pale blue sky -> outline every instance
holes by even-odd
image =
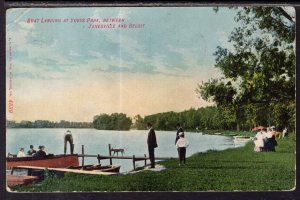
[[[106,66],[86,66],[85,70],[91,70],[113,72],[120,70],[120,66],[116,59],[123,63],[122,68],[123,71],[133,73],[163,73],[150,61],[154,60],[160,62],[172,75],[174,68],[184,70],[190,67],[189,63],[185,61],[188,56],[192,56],[196,65],[211,67],[214,63],[213,53],[218,45],[222,45],[227,39],[228,34],[232,31],[234,24],[233,17],[235,12],[231,10],[221,11],[216,14],[211,8],[108,8],[50,9],[14,9],[8,11],[7,22],[8,37],[15,31],[20,33],[27,32],[23,42],[27,48],[15,46],[14,51],[15,59],[24,62],[37,65],[45,70],[58,71],[62,73],[71,70],[78,70],[76,66],[88,64],[89,60],[98,59],[100,58],[106,62]],[[141,23],[145,24],[145,29],[125,29],[107,30],[87,29],[89,23],[56,23],[50,24],[42,23],[31,25],[26,23],[27,18],[87,18],[92,16],[103,17],[117,17],[121,11],[125,17],[128,23]],[[35,48],[51,48],[60,56],[54,55],[49,55],[47,51],[43,52],[35,52]],[[66,62],[62,63],[58,57],[64,57]]]
[[[208,104],[202,100],[198,99],[195,90],[197,84],[219,75],[214,67],[215,59],[213,55],[217,46],[229,47],[227,41],[229,34],[237,24],[233,21],[236,11],[225,8],[215,13],[211,7],[157,8],[111,8],[44,8],[8,9],[7,14],[7,38],[11,38],[13,54],[13,78],[15,105],[15,113],[7,118],[19,120],[24,119],[33,120],[38,119],[90,121],[94,115],[101,113],[124,112],[131,116],[138,114],[144,115],[173,110],[180,111],[194,107],[200,107]],[[30,24],[26,23],[28,18],[70,18],[93,18],[108,18],[121,17],[125,18],[125,24],[145,24],[144,28],[136,29],[88,29],[89,23],[42,23]],[[71,106],[62,110],[63,106],[72,104]],[[54,103],[49,103],[49,98],[54,99]],[[34,107],[29,110],[28,106]]]

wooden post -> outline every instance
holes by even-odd
[[[147,165],[147,161],[146,154],[144,154],[145,160],[145,167]]]
[[[71,154],[74,154],[74,146],[75,146],[72,142],[71,146],[72,144]]]
[[[28,176],[32,176],[32,171],[34,170],[30,169],[29,169],[27,173]]]
[[[99,166],[101,164],[100,161],[100,154],[97,155],[98,162]]]
[[[133,155],[133,170],[135,170],[135,155]]]
[[[82,159],[82,166],[84,166],[84,145],[82,145],[82,156],[83,154]]]
[[[112,165],[111,151],[111,144],[109,144],[109,151],[110,161],[110,165]]]

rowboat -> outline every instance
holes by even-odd
[[[248,136],[234,136],[234,139],[239,140],[248,140],[252,137]]]
[[[14,167],[19,166],[30,166],[43,167],[62,168],[67,168],[72,166],[75,167],[79,166],[78,154],[72,154],[70,155],[46,155],[48,156],[42,158],[28,157],[22,157],[18,158],[12,157],[7,157],[6,160],[6,169],[10,170]]]
[[[21,158],[13,157],[6,157],[6,170],[12,172],[6,175],[7,183],[8,186],[20,185],[33,183],[42,181],[47,176],[63,177],[67,173],[87,174],[100,175],[111,175],[116,174],[119,172],[121,165],[108,165],[104,166],[98,165],[89,165],[79,166],[78,154],[72,154],[70,155],[48,155],[42,158],[28,157],[19,157]]]
[[[247,136],[233,136],[234,140],[233,139],[234,144],[236,147],[243,146],[249,141],[251,140],[251,137]]]
[[[113,169],[114,168],[115,170],[120,169],[120,166],[113,166],[107,167],[106,171],[105,172],[105,167],[103,170],[99,169],[95,170],[72,169],[66,168],[48,168],[44,167],[28,166],[18,166],[13,168],[11,172],[11,175],[30,176],[34,176],[39,177],[39,180],[43,180],[45,178],[46,172],[48,177],[49,176],[63,177],[65,173],[71,173],[84,174],[103,175],[112,175],[117,174],[118,170],[117,172],[109,171],[109,169]]]
[[[112,166],[108,165],[110,166],[98,166],[92,169],[90,168],[80,168],[76,169],[62,168],[50,168],[46,167],[26,166],[16,166],[12,168],[11,173],[12,174],[6,175],[7,185],[8,187],[18,185],[30,184],[40,182],[44,180],[46,176],[64,177],[65,173],[87,174],[96,175],[113,175],[118,173],[120,168],[120,166]]]
[[[7,182],[7,186],[11,186],[20,185],[29,184],[37,182],[39,179],[39,177],[37,176],[18,175],[6,175]]]
[[[83,166],[79,166],[77,167],[72,166],[67,169],[81,170],[88,171],[93,171],[98,172],[96,171],[107,172],[119,172],[121,166],[119,165],[108,165],[104,166],[98,165],[87,165]]]

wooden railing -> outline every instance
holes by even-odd
[[[97,155],[85,154],[84,151],[84,145],[82,145],[82,154],[77,154],[79,155],[77,156],[82,158],[82,165],[84,165],[84,158],[91,157],[97,158],[98,162],[98,164],[101,164],[101,160],[109,159],[110,161],[110,165],[114,164],[113,163],[112,160],[115,159],[132,159],[133,165],[133,170],[137,169],[136,168],[136,164],[134,164],[138,161],[144,161],[144,165],[146,166],[147,164],[147,160],[151,158],[148,158],[145,153],[144,156],[134,156],[136,155],[128,156],[112,156],[111,153],[112,151],[111,144],[109,144],[109,155],[103,155],[99,154]],[[171,160],[176,159],[178,158],[170,157],[155,157],[155,160]]]

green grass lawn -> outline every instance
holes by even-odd
[[[250,142],[244,147],[219,151],[209,151],[205,153],[199,153],[192,156],[187,159],[187,164],[183,166],[178,166],[178,160],[163,161],[159,163],[166,167],[166,170],[160,172],[144,171],[138,173],[125,175],[101,176],[94,175],[68,174],[63,178],[48,178],[39,185],[16,186],[11,189],[14,191],[41,192],[62,191],[208,191],[212,190],[217,191],[235,191],[233,190],[247,191],[292,190],[295,186],[295,134],[290,134],[289,139],[277,139],[278,145],[275,152],[265,152],[259,153],[253,152],[254,143]]]

